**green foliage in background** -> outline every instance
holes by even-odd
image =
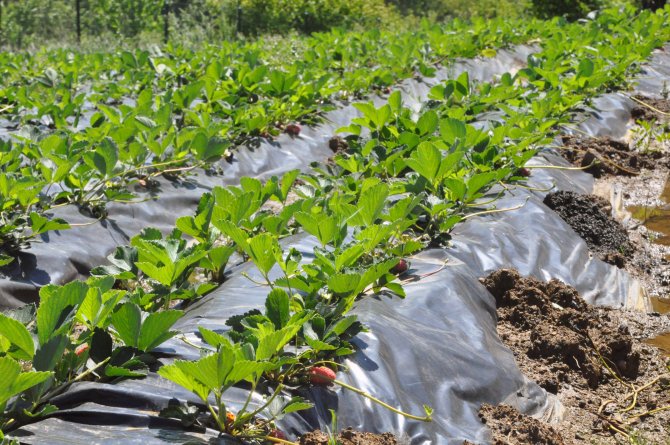
[[[664,0],[408,0],[79,0],[81,12],[82,42],[85,48],[100,49],[122,45],[146,47],[163,41],[166,15],[171,38],[192,47],[207,42],[214,43],[244,35],[303,33],[326,31],[335,27],[349,29],[392,28],[412,28],[422,16],[434,21],[499,17],[512,19],[530,16],[545,18],[560,16],[573,20],[583,17],[592,10],[627,4],[654,9],[666,4]],[[38,47],[45,45],[70,46],[77,43],[75,13],[77,0],[0,0],[0,47],[15,49]]]

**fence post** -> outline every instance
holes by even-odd
[[[80,0],[76,0],[76,22],[77,44],[81,44],[81,25],[80,4]]]
[[[163,39],[165,44],[167,44],[169,40],[169,14],[171,5],[170,0],[164,0],[162,11],[164,20],[163,27]]]
[[[237,4],[236,15],[236,33],[235,37],[237,38],[237,37],[241,31],[241,27],[242,9],[240,1],[238,0]]]

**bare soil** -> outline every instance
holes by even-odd
[[[359,432],[349,428],[340,432],[337,436],[337,443],[343,445],[401,445],[402,443],[396,436],[390,433],[376,434],[365,432]],[[328,445],[329,434],[318,430],[302,435],[298,442],[301,445]]]
[[[541,443],[610,444],[627,443],[628,437],[640,437],[647,441],[638,443],[664,444],[670,436],[670,365],[658,349],[646,344],[644,340],[656,334],[670,329],[670,318],[656,314],[646,314],[591,306],[583,300],[575,289],[557,280],[545,282],[532,278],[523,278],[516,270],[502,269],[481,280],[496,299],[498,318],[498,332],[503,342],[513,351],[518,365],[524,374],[535,381],[548,392],[555,394],[566,409],[564,420],[550,430],[532,429],[533,434],[542,434],[542,441],[518,430],[525,421],[518,421],[505,429],[518,441],[509,443],[530,444]],[[498,407],[494,413],[504,412],[514,415],[504,408]]]
[[[604,261],[622,268],[626,261],[626,257],[632,253],[633,248],[626,231],[619,222],[612,218],[610,204],[603,199],[593,195],[584,195],[567,191],[558,191],[547,195],[544,200],[545,205],[552,209],[584,239],[591,251],[597,255]]]
[[[635,95],[635,99],[649,105],[648,106],[638,103],[631,112],[632,117],[635,121],[640,120],[651,122],[652,121],[667,121],[668,117],[666,113],[670,113],[670,100],[666,99],[660,99],[652,98],[641,95]],[[661,114],[657,112],[661,110]]]
[[[562,140],[564,144],[561,154],[569,161],[578,167],[582,167],[589,173],[598,178],[608,175],[617,175],[630,176],[637,175],[642,168],[652,169],[661,164],[668,165],[668,160],[663,158],[663,153],[655,151],[640,152],[630,147],[627,143],[604,137],[587,138],[572,136],[564,136]]]
[[[522,414],[515,408],[508,405],[500,405],[496,406],[486,404],[481,407],[479,412],[479,416],[484,424],[489,428],[492,435],[492,445],[521,445],[526,444],[549,445],[567,445],[568,443],[550,426],[540,421],[528,416]]]

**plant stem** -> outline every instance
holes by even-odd
[[[80,374],[71,381],[72,382],[76,382],[80,380],[89,375],[98,369],[106,364],[111,358],[112,357],[108,357],[102,361],[98,363],[92,368],[87,369],[87,370]]]
[[[267,440],[276,443],[288,445],[299,445],[295,442],[293,442],[285,440],[270,436],[266,436],[265,435],[264,440]]]
[[[354,392],[390,410],[391,411],[410,419],[426,422],[432,422],[432,416],[429,415],[425,416],[418,416],[407,413],[396,408],[384,402],[368,393],[364,391],[339,380],[335,379],[328,379],[338,385]]]

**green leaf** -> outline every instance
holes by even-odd
[[[0,267],[6,266],[7,265],[14,261],[14,258],[10,256],[4,254],[0,254]]]
[[[197,154],[199,160],[208,161],[210,162],[218,159],[225,155],[227,150],[230,145],[228,141],[220,137],[216,136],[208,139],[206,144],[202,144],[194,147]]]
[[[110,377],[138,378],[144,377],[148,374],[148,370],[132,370],[123,367],[111,365],[107,365],[105,368],[105,376]]]
[[[226,337],[211,330],[201,327],[197,327],[204,341],[208,344],[212,346],[217,348],[221,346],[228,348],[232,348],[233,346],[232,342]]]
[[[577,71],[577,76],[581,78],[586,77],[591,77],[594,72],[594,64],[592,60],[587,58],[583,58],[580,62]]]
[[[425,178],[433,185],[439,170],[442,157],[439,149],[429,142],[422,142],[412,153],[410,158],[406,161],[408,166]]]
[[[436,112],[431,110],[421,115],[417,122],[417,128],[419,129],[420,135],[428,135],[432,134],[437,130],[438,124],[438,116]]]
[[[148,117],[144,116],[135,116],[135,120],[144,127],[148,129],[153,129],[157,127],[158,126],[155,121],[154,121]]]
[[[18,321],[8,317],[5,315],[0,313],[0,336],[5,337],[16,349],[9,352],[10,355],[19,360],[32,360],[34,353],[34,342],[30,333],[23,324]]]
[[[339,271],[346,267],[352,266],[365,252],[365,248],[361,243],[356,243],[346,249],[336,256],[335,261],[335,267],[336,271]]]
[[[37,330],[39,343],[44,344],[51,337],[58,334],[63,331],[68,329],[74,319],[74,308],[83,302],[89,288],[86,283],[79,281],[73,281],[63,286],[49,285],[43,287],[40,291],[40,303],[37,313]]]
[[[380,183],[371,187],[370,187],[363,192],[358,202],[358,211],[357,216],[351,219],[351,224],[362,226],[367,226],[371,225],[379,218],[386,203],[386,200],[389,194],[389,189],[388,184]]]
[[[41,215],[36,212],[31,212],[30,215],[31,225],[31,229],[34,235],[38,235],[50,231],[68,229],[71,227],[65,220],[59,218],[55,218],[51,220]]]
[[[115,167],[118,161],[118,148],[114,142],[110,138],[105,138],[93,154],[92,159],[93,166],[104,176],[108,177],[112,176]]]
[[[136,262],[135,265],[149,277],[157,281],[168,288],[173,284],[173,280],[175,275],[175,269],[172,262],[162,265],[158,265],[148,262]]]
[[[163,366],[157,371],[159,375],[175,383],[196,394],[203,402],[207,403],[207,399],[213,388],[218,388],[218,385],[209,387],[203,384],[185,370],[183,364],[191,362],[179,361],[178,359],[174,364],[165,366]]]
[[[294,216],[297,222],[302,226],[305,231],[314,236],[316,236],[320,243],[324,246],[332,241],[335,237],[337,233],[337,219],[333,216],[327,216],[323,214],[315,215],[305,212],[296,212]]]
[[[299,318],[296,322],[278,330],[266,332],[258,335],[258,345],[256,349],[256,360],[266,360],[278,355],[283,351],[283,347],[295,336],[302,327],[302,322]]]
[[[448,118],[440,121],[440,132],[441,136],[447,143],[452,144],[458,139],[462,141],[466,138],[467,132],[467,128],[465,123],[457,119],[452,118]]]
[[[288,293],[282,289],[274,288],[267,297],[265,305],[266,309],[266,315],[273,323],[276,329],[280,329],[285,326],[290,318],[290,299]]]
[[[137,348],[141,330],[142,323],[142,319],[141,311],[138,305],[129,302],[122,305],[111,315],[112,323],[120,338],[125,344],[125,345]]]
[[[358,287],[361,279],[361,275],[352,273],[347,274],[339,273],[330,277],[328,281],[328,288],[333,292],[339,294],[348,294],[354,292]]]
[[[63,335],[59,335],[49,339],[46,343],[42,344],[37,350],[34,356],[33,363],[34,368],[39,371],[51,371],[55,369],[59,361],[63,358],[63,354],[69,342],[67,336]]]
[[[0,357],[0,376],[3,376],[0,380],[0,407],[4,407],[6,402],[14,396],[30,388],[47,380],[53,374],[50,372],[22,372],[22,368],[20,364],[14,360],[8,357]]]
[[[254,263],[264,276],[268,276],[267,275],[276,262],[276,257],[275,253],[280,250],[278,243],[275,237],[268,233],[262,233],[252,238],[248,239],[249,251],[248,253]]]
[[[160,312],[155,312],[148,315],[142,324],[137,349],[147,352],[155,348],[176,334],[176,332],[169,330],[174,324],[184,313],[178,310],[165,310]]]

